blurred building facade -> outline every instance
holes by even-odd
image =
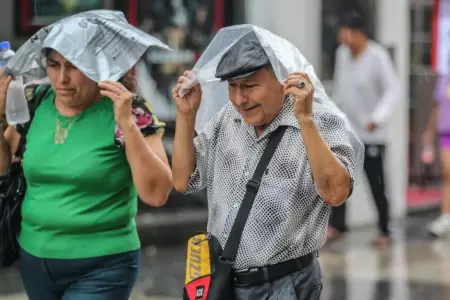
[[[420,135],[428,116],[432,101],[431,92],[434,82],[434,75],[430,72],[431,56],[431,24],[434,0],[277,0],[151,0],[60,0],[56,1],[42,0],[2,0],[3,15],[0,19],[0,40],[10,40],[16,49],[41,26],[59,17],[85,9],[106,8],[123,10],[133,24],[163,40],[176,50],[174,55],[167,57],[154,53],[149,53],[135,70],[140,78],[142,92],[152,98],[155,111],[169,124],[174,118],[174,108],[169,92],[179,74],[192,66],[217,29],[223,26],[241,23],[250,23],[263,27],[283,36],[295,44],[314,66],[317,73],[330,93],[334,64],[334,55],[337,47],[335,25],[338,16],[342,11],[356,8],[361,10],[367,17],[371,37],[390,48],[400,80],[403,94],[394,113],[389,148],[386,160],[389,188],[395,216],[403,216],[407,210],[406,199],[408,183],[420,173]],[[375,221],[371,202],[367,200],[366,186],[360,186],[351,200],[349,216],[351,225]],[[149,64],[149,59],[160,62]],[[440,171],[435,166],[435,171],[438,176]]]

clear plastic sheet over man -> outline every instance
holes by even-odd
[[[362,143],[355,133],[350,122],[347,118],[328,97],[312,66],[294,45],[285,39],[257,26],[245,24],[228,27],[221,29],[216,35],[193,68],[193,75],[190,79],[179,91],[180,96],[183,96],[187,90],[197,83],[200,83],[202,90],[202,101],[197,115],[196,124],[196,131],[200,132],[208,121],[225,105],[229,102],[228,89],[228,83],[215,77],[216,69],[222,56],[242,37],[252,31],[255,33],[269,58],[274,72],[276,76],[282,84],[291,72],[306,72],[312,81],[314,86],[313,114],[315,107],[323,106],[327,110],[341,119],[346,129],[348,141],[351,145],[356,157],[355,176],[354,186],[360,183],[362,173],[364,158],[364,147]]]
[[[136,64],[150,46],[154,46],[164,50],[171,50],[165,44],[128,23],[123,13],[119,11],[101,10],[91,10],[62,19],[41,29],[24,44],[9,61],[6,68],[8,73],[14,76],[28,76],[34,79],[41,79],[46,77],[45,60],[43,53],[46,49],[53,49],[60,53],[65,59],[69,61],[90,79],[95,81],[110,80],[118,80]]]

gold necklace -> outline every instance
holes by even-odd
[[[64,144],[66,139],[68,135],[68,132],[73,123],[75,119],[73,117],[69,119],[67,123],[68,124],[67,126],[63,126],[61,121],[57,116],[56,121],[56,128],[54,136],[54,143],[57,144]]]

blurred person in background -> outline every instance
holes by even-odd
[[[211,21],[212,17],[206,5],[201,5],[196,8],[194,13],[192,14],[186,39],[186,48],[191,49],[199,53],[205,49],[211,40],[213,36],[213,25]]]
[[[435,105],[430,116],[426,130],[423,136],[423,143],[425,148],[433,149],[434,145],[436,132],[438,133],[440,152],[440,158],[442,174],[442,185],[441,214],[439,218],[429,224],[428,229],[429,234],[435,237],[440,237],[450,233],[450,75],[441,75],[437,81],[434,93]]]
[[[388,135],[388,123],[395,104],[399,97],[399,82],[392,61],[388,52],[383,46],[369,39],[365,30],[367,25],[359,13],[352,11],[343,14],[338,25],[338,39],[341,44],[337,50],[334,76],[333,99],[341,110],[347,115],[359,137],[365,145],[365,152],[364,167],[378,214],[378,222],[379,234],[373,242],[376,247],[390,244],[389,215],[389,201],[386,195],[383,162]],[[346,207],[345,203],[341,206],[333,207],[328,237],[330,241],[344,236],[348,229],[346,221]]]
[[[98,83],[91,80],[57,52],[47,48],[44,54],[47,74],[51,84],[36,111],[26,138],[26,150],[23,157],[23,167],[27,185],[26,194],[23,202],[21,230],[18,239],[21,248],[19,264],[23,284],[30,300],[90,300],[98,299],[125,300],[129,298],[137,277],[140,261],[140,242],[136,226],[137,196],[151,206],[160,206],[164,204],[172,187],[172,175],[161,139],[163,126],[140,97],[132,93],[136,87],[135,79],[128,73],[120,82],[105,81]],[[0,173],[6,173],[21,137],[21,126],[9,126],[5,132],[1,131]],[[2,71],[0,75],[0,113],[4,115],[6,94],[11,78]],[[27,88],[27,93],[37,94],[43,84]]]

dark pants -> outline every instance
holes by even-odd
[[[22,249],[19,262],[22,280],[27,294],[30,300],[128,300],[136,280],[140,262],[140,250],[119,254],[93,258],[81,259],[45,259],[36,257],[28,253]]]
[[[320,266],[318,261],[316,258],[309,266],[299,271],[286,276],[272,282],[264,283],[260,285],[250,286],[236,287],[235,295],[237,300],[320,300],[322,289],[322,275]]]
[[[383,165],[383,161],[385,150],[385,145],[365,145],[365,149],[364,170],[366,174],[377,210],[378,214],[378,226],[381,235],[389,236],[389,203],[385,193],[385,186]],[[346,222],[346,203],[338,207],[333,207],[330,221],[330,225],[337,230],[341,232],[345,232],[348,230]]]

